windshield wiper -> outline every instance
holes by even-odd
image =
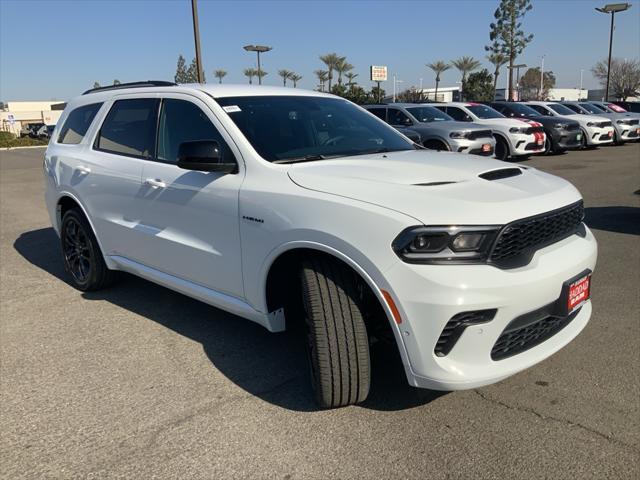
[[[323,160],[332,157],[318,154],[314,154],[312,155],[306,155],[306,156],[290,158],[272,161],[272,163],[277,164],[284,164],[304,162],[314,161],[319,160]]]

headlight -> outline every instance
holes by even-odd
[[[435,264],[466,263],[482,263],[486,260],[500,228],[499,226],[440,226],[436,227],[412,227],[405,230],[393,241],[392,247],[396,254],[404,261],[410,263]]]
[[[561,129],[565,127],[565,125],[561,123],[558,123],[554,125],[554,128],[557,129]]]
[[[592,127],[596,125],[596,124],[592,122],[588,122],[587,125],[588,127]]]
[[[509,132],[512,133],[516,133],[520,132],[520,128],[514,127],[513,127],[509,129]]]
[[[450,138],[458,139],[462,139],[466,138],[467,134],[467,132],[466,132],[455,131],[450,133]]]
[[[616,123],[620,125],[627,123],[623,120],[617,120]]]

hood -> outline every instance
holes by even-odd
[[[611,119],[604,116],[593,114],[577,114],[566,117],[578,121],[579,123],[598,122],[607,121],[611,121]]]
[[[510,118],[505,117],[505,118],[480,119],[476,120],[476,122],[484,126],[497,125],[510,128],[513,127],[523,127],[523,122],[527,123],[526,120],[528,119],[522,119]]]
[[[579,192],[567,181],[532,168],[471,155],[417,150],[318,161],[291,165],[288,171],[289,178],[300,187],[361,201],[397,211],[410,216],[423,224],[438,225],[465,224],[469,225],[490,224],[503,224],[521,218],[546,212],[573,203],[581,198]]]
[[[413,130],[423,130],[427,131],[432,130],[442,130],[447,132],[458,131],[471,131],[488,130],[488,126],[473,122],[447,121],[439,121],[437,122],[421,122],[411,127]]]

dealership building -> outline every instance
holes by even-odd
[[[0,113],[0,131],[6,131],[19,135],[22,128],[25,124],[40,123],[50,125],[55,125],[63,112],[66,103],[54,100],[52,101],[12,101],[8,102],[4,105],[4,109]]]

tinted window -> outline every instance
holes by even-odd
[[[384,121],[386,121],[386,109],[384,108],[369,108],[367,110],[379,118]]]
[[[413,123],[410,119],[405,113],[398,109],[392,108],[388,108],[388,123],[392,125],[410,125]]]
[[[606,110],[595,104],[587,103],[581,103],[580,106],[581,107],[588,112],[593,114],[606,113]]]
[[[61,130],[58,140],[59,143],[68,144],[79,144],[82,140],[98,111],[102,105],[102,103],[96,103],[79,107],[71,111]]]
[[[485,105],[476,104],[472,105],[467,105],[467,109],[477,116],[478,118],[483,119],[503,118],[503,115],[492,108]]]
[[[453,118],[453,119],[458,121],[469,122],[472,120],[470,116],[465,112],[461,109],[457,107],[452,107],[448,106],[450,107],[446,107],[446,113]]]
[[[491,105],[495,110],[508,117],[513,117],[526,118],[537,117],[541,115],[537,111],[526,105],[519,103],[512,102],[508,105],[498,104],[493,104]]]
[[[572,115],[576,113],[572,111],[572,110],[563,105],[555,103],[553,103],[548,105],[549,108],[560,115]]]
[[[233,156],[222,137],[206,115],[199,107],[188,101],[173,99],[165,99],[162,103],[158,132],[158,146],[157,159],[174,163],[177,162],[177,156],[180,143],[199,140],[211,140],[219,142],[224,161],[230,161]]]
[[[545,116],[553,116],[551,112],[547,111],[549,110],[543,106],[539,105],[529,105],[530,107],[541,114]]]
[[[259,154],[268,161],[288,161],[310,157],[317,161],[329,157],[356,155],[380,151],[414,150],[413,144],[403,136],[390,127],[373,118],[358,107],[345,100],[310,96],[283,96],[250,96],[221,98],[216,99]]]
[[[420,107],[411,107],[406,109],[412,115],[420,122],[429,122],[446,121],[450,121],[454,119],[436,108],[429,106],[422,106]]]
[[[114,103],[103,123],[95,145],[98,149],[114,153],[145,158],[153,158],[155,149],[155,133],[159,99],[143,98],[137,99],[118,100]]]

